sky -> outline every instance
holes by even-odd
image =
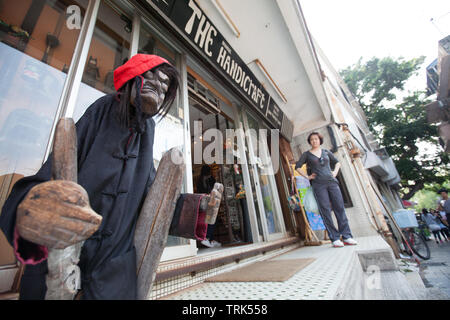
[[[408,86],[408,90],[424,90],[426,86],[426,77],[425,68],[437,57],[439,40],[450,34],[450,1],[445,0],[299,0],[310,32],[334,67],[338,71],[357,62],[361,56],[365,62],[374,56],[380,58],[389,56],[396,58],[401,56],[407,59],[415,58],[422,55],[426,58],[418,76],[411,80]]]

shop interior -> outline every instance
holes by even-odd
[[[201,187],[202,173],[210,172],[214,181],[224,184],[224,193],[215,225],[208,225],[208,231],[209,243],[198,241],[197,246],[200,251],[209,247],[220,248],[242,245],[251,243],[250,228],[241,166],[238,162],[238,152],[233,153],[233,163],[226,162],[226,156],[227,148],[235,148],[233,143],[226,141],[226,129],[234,129],[234,122],[217,108],[219,104],[218,99],[212,92],[198,84],[193,77],[189,76],[190,85],[195,83],[195,89],[189,89],[189,108],[191,135],[192,172],[194,193],[203,193],[205,189]],[[223,140],[220,144],[220,150],[223,154],[223,164],[217,163],[206,163],[203,155],[200,159],[194,159],[194,149],[197,143],[202,143],[202,153],[212,141],[203,141],[203,134],[197,139],[194,136],[195,121],[201,124],[203,133],[210,129],[217,129],[222,132]],[[214,183],[209,183],[211,189]]]

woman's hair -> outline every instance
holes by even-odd
[[[120,124],[123,126],[128,128],[133,126],[140,132],[145,126],[145,120],[150,116],[143,114],[141,107],[140,89],[142,84],[142,76],[138,76],[124,84],[117,94],[120,100],[118,109],[117,110],[117,116]],[[179,75],[177,69],[170,65],[165,63],[150,70],[153,72],[161,71],[169,77],[170,83],[163,102],[157,113],[163,118],[168,112],[174,100],[175,100],[179,84]],[[136,88],[136,98],[135,107],[131,107],[130,98],[133,84]]]
[[[422,208],[422,212],[423,214],[427,214],[428,212],[426,208]]]
[[[322,145],[324,141],[323,138],[323,137],[320,133],[316,132],[311,132],[313,133],[310,133],[307,139],[308,142],[311,146],[311,144],[310,140],[313,135],[317,135],[320,141],[321,146]]]

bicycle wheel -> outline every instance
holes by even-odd
[[[411,248],[419,257],[425,260],[431,259],[430,258],[430,250],[426,241],[422,235],[415,231],[413,231],[409,233],[409,238],[406,238],[410,241]]]

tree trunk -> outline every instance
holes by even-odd
[[[415,194],[417,192],[424,188],[424,183],[422,182],[418,182],[412,186],[408,186],[410,191],[402,197],[402,200],[408,200],[412,198]]]

